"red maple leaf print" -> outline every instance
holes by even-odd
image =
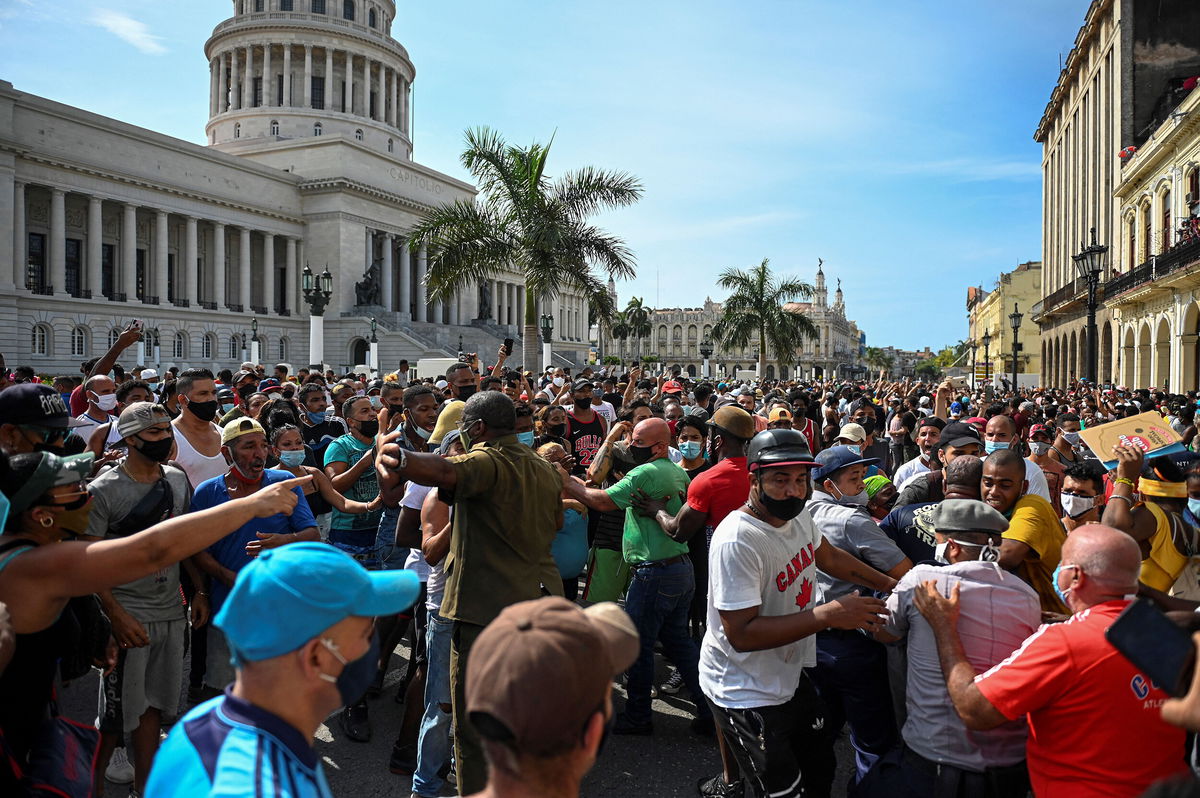
[[[795,599],[796,605],[801,609],[805,608],[810,601],[812,596],[813,585],[809,579],[804,578],[801,588]]]

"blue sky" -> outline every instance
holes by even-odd
[[[417,68],[414,107],[415,160],[458,177],[463,129],[488,124],[519,143],[556,137],[550,166],[555,172],[585,164],[633,172],[646,184],[642,203],[601,217],[601,224],[627,240],[638,257],[638,277],[619,285],[620,302],[635,294],[654,307],[694,306],[721,295],[716,278],[727,267],[749,267],[767,256],[778,271],[812,281],[818,256],[824,258],[832,296],[835,278],[842,278],[848,313],[867,332],[869,345],[935,348],[966,336],[965,295],[968,284],[990,288],[1001,271],[1040,257],[1040,147],[1030,138],[1088,5],[1087,0],[1008,0],[1004,3],[753,0],[749,2],[512,2],[400,0],[393,34],[408,50]],[[229,0],[0,0],[0,76],[20,89],[202,144],[208,108],[208,69],[201,50],[214,25],[232,14]]]

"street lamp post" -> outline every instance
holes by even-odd
[[[554,323],[554,319],[552,314],[544,314],[540,316],[540,324],[543,346],[542,360],[543,359],[542,367],[544,371],[550,368],[552,357],[552,338]]]
[[[710,359],[713,353],[714,349],[712,342],[706,339],[700,343],[699,350],[703,360],[703,367],[702,376],[707,380],[710,376]]]
[[[258,327],[257,317],[252,317],[251,324],[252,336],[251,341],[250,360],[256,367],[260,362],[260,346],[257,333]]]
[[[1018,367],[1019,353],[1022,347],[1018,340],[1018,332],[1024,315],[1020,313],[1018,304],[1014,301],[1014,311],[1008,316],[1013,335],[1012,352],[1012,388],[1015,393],[1018,388]]]
[[[309,306],[310,314],[309,363],[311,367],[323,372],[323,315],[332,295],[332,277],[327,266],[321,275],[315,275],[306,263],[302,273],[302,285],[304,298]]]
[[[990,357],[989,350],[991,338],[990,331],[985,329],[982,339],[985,351],[984,367],[985,377],[985,390],[990,391],[992,380],[992,374],[990,366]]]
[[[1097,242],[1095,227],[1090,229],[1090,243],[1083,247],[1080,252],[1072,257],[1079,276],[1087,281],[1087,360],[1086,365],[1087,379],[1094,385],[1097,380],[1098,363],[1096,318],[1097,294],[1099,279],[1103,266],[1103,260],[1109,249],[1108,245],[1102,245]]]
[[[371,337],[369,343],[369,357],[370,361],[369,366],[373,377],[378,376],[379,364],[378,348],[377,329],[377,319],[371,316],[370,323]]]
[[[760,351],[758,347],[755,347],[752,352],[755,364],[755,372],[758,379],[762,377],[761,370],[761,364],[759,359],[760,355]]]
[[[967,342],[971,348],[972,356],[971,385],[973,391],[977,389],[977,366],[976,362],[977,348],[977,342],[972,339]]]

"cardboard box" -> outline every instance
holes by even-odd
[[[1116,445],[1135,445],[1143,451],[1146,459],[1186,451],[1179,437],[1164,418],[1157,412],[1149,411],[1138,415],[1110,422],[1081,431],[1080,437],[1107,469],[1115,468],[1117,462],[1112,452]]]

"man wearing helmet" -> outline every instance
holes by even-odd
[[[805,508],[811,490],[809,470],[817,464],[802,433],[794,430],[768,430],[757,434],[748,445],[747,462],[750,491],[746,503],[721,521],[711,540],[708,626],[701,649],[700,684],[714,712],[714,716],[756,798],[828,794],[834,774],[833,748],[821,730],[825,712],[807,671],[816,665],[815,633],[828,628],[874,631],[880,628],[886,608],[882,600],[852,593],[830,602],[818,603],[817,570],[881,591],[891,590],[895,580],[824,541]]]

